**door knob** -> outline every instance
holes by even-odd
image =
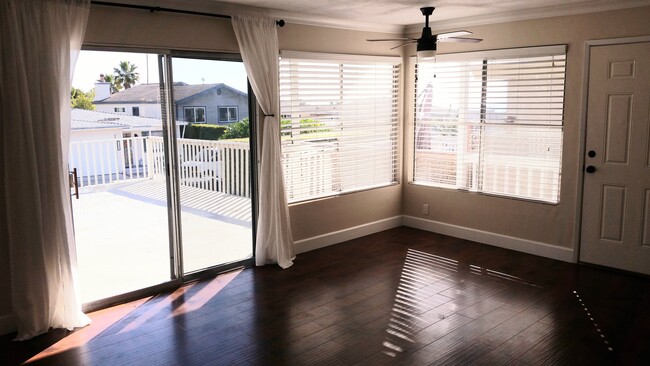
[[[597,167],[589,165],[591,166],[587,166],[585,170],[586,170],[587,173],[594,173],[596,170],[596,168]]]
[[[588,157],[593,158],[596,156],[596,152],[594,150],[590,150],[588,153]]]

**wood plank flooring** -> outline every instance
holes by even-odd
[[[11,336],[0,337],[0,364],[67,365],[417,365],[541,365],[650,364],[650,279],[587,266],[564,263],[409,228],[401,227],[300,255],[289,270],[268,266],[242,270],[185,286],[173,292],[93,313],[94,324],[74,332],[56,330],[28,342],[10,342]]]

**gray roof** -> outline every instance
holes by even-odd
[[[153,84],[139,84],[132,87],[113,94],[109,97],[100,101],[94,101],[95,104],[137,103],[139,104],[152,103],[156,104],[160,103],[160,94],[159,83]],[[174,84],[174,97],[176,101],[180,101],[214,88],[225,88],[235,93],[246,96],[247,94],[229,86],[223,83],[213,84],[204,84],[190,85],[182,82],[178,82]]]
[[[79,109],[72,109],[71,128],[73,130],[95,129],[112,128],[131,129],[154,130],[162,130],[162,120],[154,118],[131,116],[118,114]]]

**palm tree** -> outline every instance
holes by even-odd
[[[126,89],[128,89],[136,83],[139,79],[139,73],[135,72],[138,66],[132,64],[128,61],[121,61],[119,64],[119,68],[114,68],[114,72],[115,82],[121,85]]]
[[[110,85],[110,92],[111,94],[116,93],[122,89],[122,85],[116,82],[115,77],[112,75],[105,74],[101,74],[99,80],[97,81],[104,82],[108,82]]]

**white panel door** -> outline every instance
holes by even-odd
[[[650,43],[627,44],[591,47],[590,59],[587,125],[582,229],[580,255],[581,261],[650,275]]]

